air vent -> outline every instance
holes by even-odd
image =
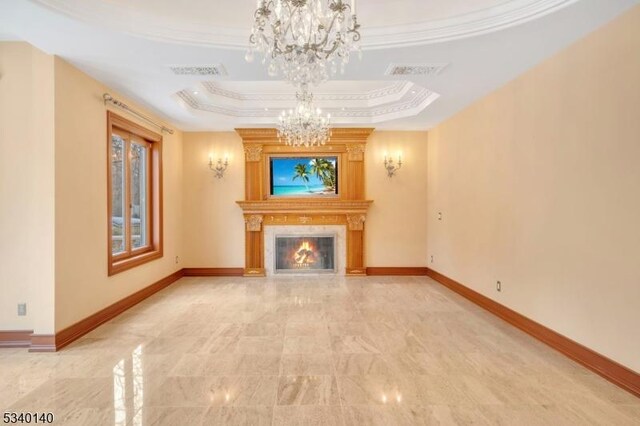
[[[227,72],[223,65],[219,64],[214,65],[187,66],[170,66],[169,68],[177,75],[185,75],[208,76],[226,76]]]
[[[439,74],[448,64],[446,63],[433,63],[431,64],[392,64],[387,68],[386,75],[397,76],[417,75],[428,76],[434,76]]]

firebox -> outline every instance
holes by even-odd
[[[305,236],[295,235],[275,236],[275,273],[336,273],[335,260],[335,236],[331,235],[321,235]]]

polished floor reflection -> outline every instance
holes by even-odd
[[[280,424],[319,425],[501,424],[506,425],[640,425],[640,401],[425,277],[303,278],[286,277],[277,279],[185,278],[102,326],[56,354],[29,354],[23,349],[0,350],[0,407],[4,411],[53,411],[57,424],[92,425],[172,425],[223,424],[258,425]]]

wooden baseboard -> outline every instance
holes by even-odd
[[[220,276],[243,276],[244,270],[243,268],[184,268],[183,270],[184,276],[195,277]]]
[[[361,275],[384,276],[424,276],[428,274],[428,268],[424,267],[369,267],[365,268],[357,268],[347,271],[347,275]],[[261,272],[252,270],[248,273],[244,272],[243,268],[183,268],[184,276],[193,277],[224,276],[264,276]]]
[[[376,276],[424,276],[428,274],[428,268],[424,267],[367,267],[366,270],[367,275]]]
[[[640,374],[542,325],[483,295],[432,269],[428,269],[428,275],[438,282],[514,326],[565,355],[618,386],[640,398]]]
[[[30,346],[32,330],[0,330],[0,348],[27,348]]]
[[[33,338],[31,346],[30,352],[43,351],[49,346],[53,345],[54,350],[59,350],[69,344],[96,328],[100,325],[112,319],[150,296],[167,287],[179,279],[183,276],[183,270],[179,270],[168,276],[135,293],[134,293],[74,324],[60,331],[55,334],[53,343],[45,339],[52,336],[33,336],[38,338],[34,345]],[[34,348],[39,348],[42,350],[34,350]]]
[[[56,344],[56,335],[41,335],[31,334],[30,339],[29,352],[55,352],[59,349]]]

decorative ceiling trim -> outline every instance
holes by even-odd
[[[362,47],[366,49],[377,49],[434,43],[475,36],[492,32],[527,22],[553,12],[574,3],[579,0],[511,0],[497,6],[445,19],[432,20],[414,24],[372,27],[363,26],[362,35]],[[251,28],[222,28],[190,23],[178,24],[173,20],[151,17],[133,10],[128,11],[127,19],[123,21],[121,8],[115,4],[107,2],[91,2],[84,0],[29,0],[35,3],[76,19],[149,39],[175,43],[234,49],[246,49],[248,45],[248,34]]]
[[[225,67],[221,64],[214,64],[210,65],[169,65],[168,67],[174,74],[179,75],[216,76],[227,76],[228,74]]]
[[[363,42],[361,46],[371,49],[376,49],[409,46],[442,42],[471,37],[497,31],[524,23],[541,17],[575,3],[580,0],[511,0],[500,5],[490,8],[449,18],[399,26],[377,27],[362,31]]]
[[[394,76],[420,75],[423,76],[432,76],[439,75],[442,71],[450,63],[410,63],[412,64],[404,63],[400,64],[396,63],[391,63],[385,71],[385,75]]]
[[[406,81],[392,82],[386,86],[368,91],[359,93],[314,93],[314,99],[322,101],[370,101],[389,96],[401,94],[409,90],[413,83]],[[293,93],[281,94],[277,93],[263,94],[247,93],[247,94],[225,89],[216,82],[210,81],[206,81],[201,83],[210,94],[238,101],[296,101],[296,95]]]
[[[415,96],[405,101],[384,106],[368,109],[353,109],[342,111],[337,111],[331,115],[340,118],[377,118],[406,111],[415,110],[416,114],[423,110],[426,106],[436,100],[441,95],[424,88],[415,94]]]
[[[278,130],[275,128],[235,128],[235,130],[245,142],[263,142],[264,137],[271,139],[277,136]],[[372,128],[352,128],[332,128],[332,139],[348,139],[347,143],[361,143],[363,141],[353,140],[359,138],[367,138],[375,130]]]
[[[338,120],[340,119],[355,118],[383,121],[385,117],[401,113],[412,112],[416,115],[433,102],[438,99],[440,95],[425,88],[419,88],[401,101],[389,103],[381,106],[366,108],[355,108],[343,109],[339,107],[326,107],[322,109],[326,112],[330,112],[333,118]],[[179,99],[183,101],[185,105],[194,110],[209,112],[239,119],[260,118],[277,118],[279,111],[267,110],[263,108],[254,107],[246,108],[237,108],[217,105],[202,102],[198,99],[188,90],[182,90],[176,94]]]

